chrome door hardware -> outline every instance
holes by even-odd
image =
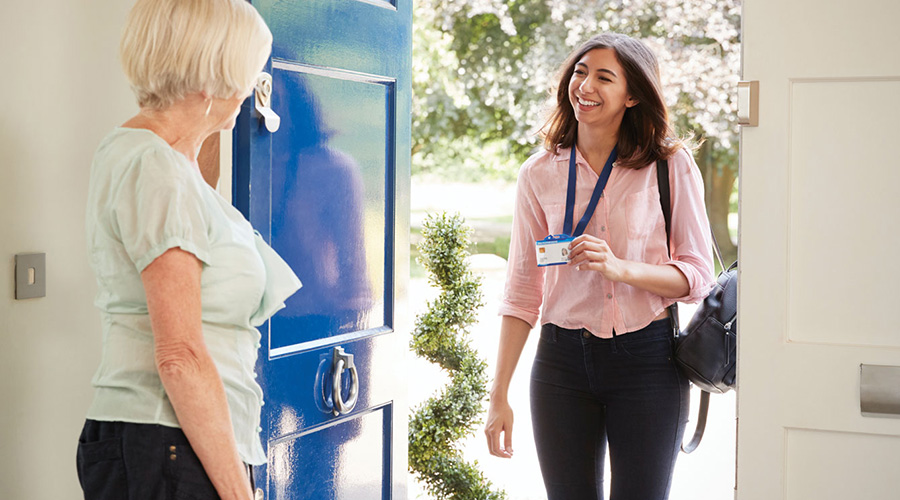
[[[737,90],[738,96],[737,103],[738,125],[758,127],[759,91],[759,81],[739,81]]]
[[[263,72],[258,76],[255,88],[255,109],[263,121],[266,128],[271,134],[279,130],[281,118],[271,109],[272,95],[272,76],[265,72]]]
[[[861,364],[860,369],[860,408],[863,416],[874,417],[900,417],[900,366],[883,366]]]
[[[355,406],[358,400],[359,384],[359,379],[356,367],[355,367],[352,354],[348,354],[340,347],[334,347],[332,365],[333,373],[332,386],[333,412],[335,416],[349,413]],[[345,370],[350,371],[350,386],[348,399],[344,402],[342,394],[342,377]]]

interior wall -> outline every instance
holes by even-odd
[[[107,0],[43,0],[5,2],[0,17],[0,190],[0,490],[3,499],[45,499],[62,500],[82,498],[75,471],[76,443],[92,393],[89,381],[99,361],[100,341],[99,315],[92,304],[96,286],[87,262],[84,233],[84,215],[89,170],[94,149],[104,135],[138,110],[118,63],[117,47],[125,17],[133,1]],[[47,270],[46,298],[14,300],[14,254],[45,251]]]

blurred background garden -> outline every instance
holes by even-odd
[[[411,310],[420,314],[437,292],[429,287],[423,268],[415,261],[425,213],[443,211],[460,212],[473,229],[472,265],[483,277],[485,304],[469,334],[493,373],[499,329],[498,307],[503,284],[512,218],[516,176],[521,163],[541,146],[538,132],[546,116],[547,102],[557,78],[557,70],[570,51],[591,35],[608,30],[639,37],[658,55],[664,92],[676,133],[701,145],[693,154],[704,179],[708,213],[726,263],[736,259],[738,144],[735,93],[740,70],[740,0],[415,0],[414,5],[413,61]],[[708,434],[697,452],[680,458],[671,500],[716,500],[731,497],[734,473],[734,394],[713,397]],[[516,457],[509,462],[488,456],[480,426],[464,445],[466,456],[479,461],[488,478],[517,500],[545,498],[532,446],[526,386],[535,342],[531,338],[519,364],[510,394],[516,415]],[[419,358],[410,362],[410,402],[413,407],[435,392],[447,379],[440,369]],[[429,498],[411,477],[410,498]],[[682,307],[682,315],[690,314],[690,308]]]

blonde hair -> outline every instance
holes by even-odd
[[[212,97],[229,98],[249,92],[271,51],[272,35],[259,13],[244,0],[137,0],[127,19],[120,45],[120,55],[124,71],[141,107],[164,108],[192,93],[205,92]]]

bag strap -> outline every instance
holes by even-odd
[[[671,258],[670,242],[671,226],[671,201],[667,160],[661,158],[657,160],[656,166],[660,203],[664,217],[666,234],[667,250]],[[676,337],[680,331],[677,308],[677,303],[667,307],[674,334]]]
[[[664,217],[667,240],[667,248],[669,245],[668,239],[671,232],[671,201],[667,159],[657,159],[657,177],[659,192],[661,206]]]
[[[671,217],[671,201],[668,168],[668,163],[666,159],[658,159],[656,165],[660,202],[665,221],[667,249],[670,251]],[[706,391],[701,391],[701,397],[699,407],[699,413],[696,428],[690,442],[681,446],[682,451],[687,454],[693,452],[698,446],[702,439],[707,421],[710,393]],[[678,322],[677,302],[667,308],[676,336],[680,330]],[[721,265],[722,259],[716,242],[715,249]]]
[[[660,194],[660,201],[665,221],[667,240],[667,248],[669,245],[669,239],[671,232],[671,202],[668,172],[668,164],[666,159],[657,159],[657,177]],[[720,269],[724,270],[726,269],[720,249],[711,224],[710,225],[710,232],[716,257],[720,265]]]
[[[684,453],[689,454],[697,448],[703,436],[707,420],[710,397],[710,393],[704,390],[705,391],[701,391],[701,396],[699,404],[698,419],[695,431],[689,443],[685,444],[683,442],[681,448]]]

